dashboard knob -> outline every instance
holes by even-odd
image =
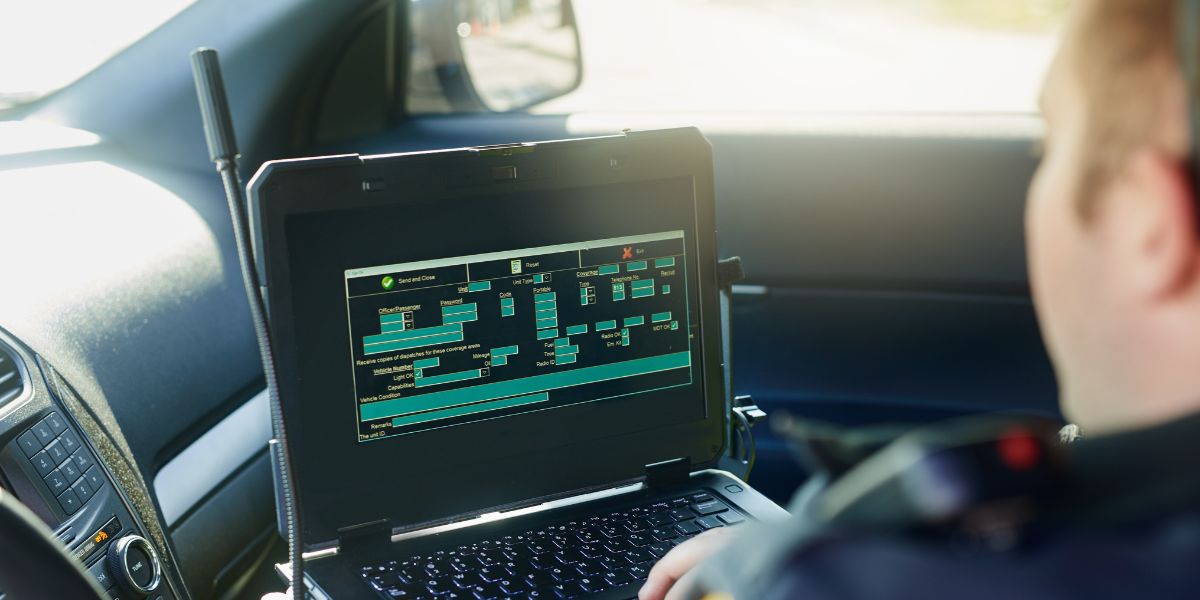
[[[144,538],[138,535],[126,535],[110,545],[107,554],[108,567],[113,579],[120,589],[137,598],[143,598],[152,592],[159,586],[161,579],[161,567],[156,553],[152,545]]]

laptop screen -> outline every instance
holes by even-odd
[[[354,394],[346,409],[356,411],[359,442],[623,397],[639,396],[652,403],[651,392],[691,385],[693,378],[689,320],[687,236],[683,229],[350,269],[344,272]],[[620,223],[612,223],[613,233],[619,233]]]
[[[702,138],[692,133],[549,143],[517,158],[460,153],[382,157],[335,168],[286,169],[260,179],[272,325],[280,370],[279,382],[309,544],[335,539],[337,528],[387,518],[398,526],[434,521],[634,479],[644,474],[644,465],[686,456],[699,465],[716,459],[722,449],[724,425],[710,154]],[[520,161],[525,180],[491,184],[492,170]],[[364,192],[363,180],[381,176],[387,190]]]

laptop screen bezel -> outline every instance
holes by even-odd
[[[315,459],[299,446],[292,449],[305,550],[317,550],[335,545],[339,529],[386,518],[396,531],[416,529],[638,480],[644,476],[643,465],[686,456],[697,469],[714,465],[727,444],[723,363],[716,263],[716,231],[711,146],[695,129],[682,129],[522,145],[505,148],[464,149],[399,155],[334,157],[267,163],[250,183],[257,264],[265,281],[284,419],[291,438],[298,439],[319,435],[318,424],[306,422],[298,405],[298,357],[293,344],[295,327],[291,295],[292,269],[288,241],[288,218],[295,215],[370,208],[418,199],[446,201],[504,192],[561,190],[689,177],[694,189],[696,249],[700,300],[696,318],[699,322],[705,418],[622,436],[593,439],[571,448],[574,465],[564,463],[562,456],[546,457],[546,463],[510,466],[552,480],[538,483],[536,492],[445,514],[408,515],[373,500],[335,502],[305,485],[306,473],[320,473],[323,483],[338,465]],[[416,485],[428,494],[431,480],[406,477],[401,473],[379,491],[382,496],[411,493]],[[520,163],[522,172],[540,172],[548,175],[528,180],[493,181],[489,176],[496,167]],[[397,194],[366,192],[371,185],[394,190],[403,185],[405,200],[397,200]],[[394,462],[379,467],[396,468]]]

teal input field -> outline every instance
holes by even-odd
[[[628,327],[642,325],[644,324],[644,316],[637,316],[635,317],[628,317],[623,320],[623,326]]]
[[[360,409],[362,420],[369,420],[410,415],[415,412],[451,408],[460,405],[540,392],[682,368],[690,366],[690,353],[686,351],[581,368],[505,381],[483,384],[364,404]]]
[[[486,291],[491,290],[491,281],[480,281],[478,282],[470,282],[468,285],[468,292],[473,292]]]
[[[443,324],[451,324],[478,321],[478,314],[473,311],[465,312],[443,315]]]
[[[420,369],[433,367],[437,367],[440,363],[440,359],[436,357],[432,358],[422,359],[414,361],[413,365],[414,369]]]
[[[573,335],[580,335],[584,334],[588,332],[588,326],[585,324],[581,325],[567,326],[566,333],[568,336]]]
[[[364,345],[372,345],[378,343],[398,341],[449,333],[462,333],[462,326],[458,324],[443,324],[445,325],[410,330],[402,332],[365,336],[363,341]]]
[[[631,286],[633,290],[636,290],[644,288],[652,288],[654,285],[654,279],[646,279],[638,280],[631,282]]]
[[[555,351],[556,355],[578,354],[579,349],[577,345],[566,345],[564,346],[556,346]]]
[[[565,355],[556,355],[555,360],[555,364],[558,365],[571,364],[576,363],[576,354],[567,354]]]
[[[441,311],[443,315],[454,314],[464,312],[474,312],[478,309],[476,303],[466,303],[442,307]]]
[[[626,263],[626,268],[627,272],[632,272],[644,270],[647,268],[647,262],[643,260],[644,261],[634,261]]]
[[[381,324],[399,323],[403,323],[403,313],[394,313],[396,314],[381,315],[380,320]]]
[[[671,320],[672,316],[671,312],[663,312],[661,313],[656,313],[651,316],[652,323],[656,323],[663,322]]]
[[[556,292],[546,292],[542,293],[535,294],[534,300],[537,302],[548,301],[556,299]]]
[[[500,400],[485,402],[441,410],[394,418],[392,422],[392,426],[402,426],[415,424],[433,420],[478,413],[548,401],[548,393],[539,393]]]
[[[497,348],[492,349],[490,352],[493,357],[498,356],[518,354],[519,349],[517,345],[508,346]]]
[[[605,321],[597,322],[595,327],[596,331],[604,331],[609,330],[616,329],[617,325],[615,320]]]
[[[479,368],[471,370],[433,376],[424,376],[415,379],[415,386],[419,388],[435,385],[440,385],[474,379],[482,377],[482,372]]]
[[[556,347],[569,345],[569,338],[565,337],[563,338],[559,338],[554,341],[554,346]]]
[[[464,338],[460,330],[459,332],[421,337],[384,343],[379,343],[364,347],[364,354],[369,355],[387,352],[410,349],[441,344],[462,342]],[[454,326],[461,327],[459,324]]]
[[[599,267],[599,275],[609,275],[619,273],[619,265],[615,264],[611,264],[609,265],[603,265]]]
[[[537,340],[544,340],[553,338],[558,337],[558,329],[545,329],[537,332]]]
[[[656,268],[660,268],[671,267],[675,265],[675,257],[664,257],[655,259],[654,264]]]
[[[636,299],[641,298],[652,296],[656,293],[653,287],[647,287],[645,288],[639,288],[632,290],[632,298]]]

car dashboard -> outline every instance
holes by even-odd
[[[103,426],[84,411],[74,396],[53,373],[43,369],[34,356],[6,335],[0,335],[0,470],[3,486],[50,527],[56,537],[111,597],[148,597],[165,600],[181,597],[166,571],[170,549],[147,500],[146,486],[124,460],[112,437],[105,435]]]
[[[0,235],[0,352],[13,371],[0,388],[20,382],[19,395],[5,394],[0,410],[0,469],[5,487],[39,516],[73,553],[86,554],[84,566],[96,569],[116,539],[135,534],[144,538],[161,566],[162,580],[149,598],[211,597],[240,589],[248,572],[277,558],[282,549],[277,533],[267,448],[270,432],[261,371],[220,184],[209,172],[150,166],[142,159],[90,133],[45,123],[11,122],[0,128],[0,188],[5,204],[4,234]],[[107,535],[93,551],[79,550],[102,532]]]

